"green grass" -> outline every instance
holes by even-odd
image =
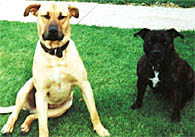
[[[86,2],[91,2],[104,3],[119,4],[130,4],[141,5],[139,4],[144,5],[161,5],[166,4],[170,5],[168,4],[172,3],[181,7],[187,8],[194,7],[195,5],[195,1],[193,0],[54,0],[57,1],[71,1]],[[44,0],[47,1],[55,1],[53,0]]]
[[[137,78],[136,73],[136,67],[138,59],[143,53],[142,47],[143,41],[139,38],[134,38],[132,34],[139,30],[131,29],[125,29],[98,27],[94,26],[72,25],[72,37],[77,47],[88,73],[89,80],[92,86],[98,111],[102,122],[109,131],[112,137],[138,137],[142,136],[175,137],[190,137],[195,136],[195,121],[193,100],[189,102],[185,108],[181,113],[181,122],[176,124],[171,123],[170,118],[172,110],[172,103],[159,95],[155,95],[148,91],[145,96],[143,107],[139,110],[131,110],[130,106],[136,97],[136,82]],[[32,76],[31,71],[33,56],[37,40],[38,40],[35,23],[24,23],[0,21],[0,102],[0,106],[7,106],[14,105],[16,96],[18,91],[28,79]],[[48,126],[49,124],[50,137],[88,137],[97,136],[93,131],[92,126],[86,106],[84,102],[79,100],[82,96],[79,89],[75,87],[74,92],[74,100],[73,105],[69,111],[62,116],[54,119],[49,119]],[[176,48],[181,57],[188,61],[191,66],[195,68],[194,56],[195,32],[193,31],[181,32],[187,37],[183,40],[177,38],[175,41]],[[20,130],[20,126],[28,114],[26,111],[22,111],[16,124],[12,135],[7,135],[10,136],[17,137],[21,136]],[[25,137],[33,137],[38,136],[38,122],[34,121],[31,126],[31,129]],[[0,115],[0,127],[1,129],[8,119],[9,114]]]

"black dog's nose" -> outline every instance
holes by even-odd
[[[152,53],[153,58],[157,58],[160,57],[160,50],[153,50]]]
[[[152,53],[154,55],[159,55],[160,54],[160,50],[153,50]]]

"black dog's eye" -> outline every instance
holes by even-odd
[[[58,18],[60,20],[64,19],[65,18],[67,17],[65,16],[60,15]]]
[[[164,45],[168,45],[168,42],[166,41],[164,41]]]
[[[50,16],[48,15],[44,15],[42,16],[46,19],[50,19]]]
[[[148,45],[152,45],[152,41],[148,41]]]

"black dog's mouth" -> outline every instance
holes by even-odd
[[[148,60],[148,61],[150,65],[155,67],[155,70],[159,70],[161,65],[163,62],[163,57],[161,56],[154,56],[156,57],[152,56],[147,56]]]
[[[148,60],[149,60],[150,64],[156,65],[157,64],[161,64],[162,63],[164,58],[164,54],[160,51],[158,51],[158,52],[154,50],[154,51],[149,52],[147,56]]]
[[[160,71],[160,66],[161,68],[162,61],[158,60],[148,60],[148,62],[152,68],[153,70]]]
[[[155,65],[156,64],[161,64],[162,60],[161,58],[151,58],[153,59],[149,59],[149,61],[150,63]]]

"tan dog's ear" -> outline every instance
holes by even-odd
[[[30,11],[34,16],[37,16],[37,12],[39,9],[41,5],[39,4],[34,4],[30,5],[25,9],[24,16],[28,16],[29,14]]]
[[[76,19],[77,18],[79,17],[79,12],[78,8],[77,8],[73,6],[70,5],[69,4],[68,9],[72,18],[73,15]]]

